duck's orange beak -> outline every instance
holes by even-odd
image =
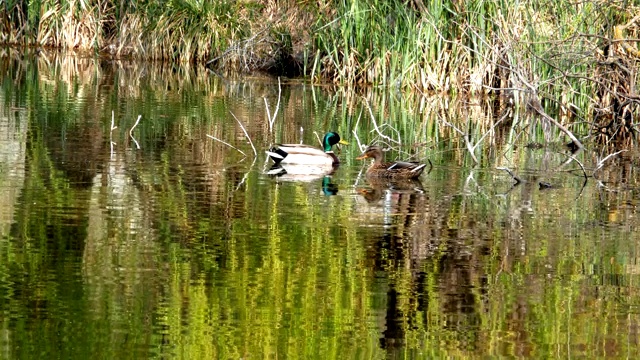
[[[359,156],[355,158],[358,160],[362,160],[365,159],[369,157],[368,154],[364,153]]]

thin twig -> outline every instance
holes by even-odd
[[[254,166],[257,159],[257,157],[254,157],[254,159],[249,169],[249,171],[247,171],[239,183],[236,187],[234,191],[237,191],[245,182],[249,175],[250,171],[253,167]]]
[[[358,136],[356,132],[356,129],[358,129],[359,122],[361,118],[363,110],[361,109],[356,122],[353,128],[353,130],[352,132],[354,135],[358,144],[359,149],[362,153],[365,149],[365,146],[362,145]]]
[[[280,77],[278,77],[278,97],[276,107],[275,107],[273,115],[270,114],[270,111],[268,103],[266,97],[263,98],[265,103],[266,110],[269,123],[269,128],[270,132],[271,132],[273,128],[273,124],[274,124],[277,117],[277,114],[279,109],[281,97],[281,84]]]
[[[496,169],[505,171],[516,181],[516,185],[521,183],[525,181],[524,180],[511,171],[509,168],[505,167],[497,167]]]
[[[212,139],[222,143],[223,144],[228,146],[236,150],[246,157],[248,155],[241,150],[228,143],[213,136],[208,134],[206,134],[207,137],[212,138]]]
[[[563,154],[566,156],[575,161],[579,165],[583,172],[583,175],[585,179],[585,182],[588,178],[588,176],[584,167],[582,163],[577,159],[573,156],[569,154]]]
[[[280,104],[281,98],[281,81],[279,76],[278,79],[278,98],[275,110],[274,109],[274,113],[272,117],[272,122],[275,122],[275,120],[277,117],[278,112]],[[271,124],[270,126],[272,129],[273,124]]]
[[[112,109],[112,114],[110,132],[110,159],[114,160],[113,159],[114,155],[114,145],[116,144],[113,140],[113,130],[114,130],[118,127],[116,126],[115,125],[115,121],[114,112]]]
[[[116,124],[115,123],[114,112],[112,109],[111,127],[111,131],[115,130],[118,127],[114,125]]]
[[[255,147],[245,128],[235,115],[230,111],[231,114],[238,123],[243,131],[249,142],[253,150],[255,156],[257,157],[257,152]]]
[[[543,110],[536,92],[533,88],[531,88],[532,96],[536,96],[532,100],[531,104],[533,109],[540,115],[545,119],[549,121],[555,125],[559,129],[567,135],[579,149],[584,149],[584,145],[574,136],[572,132],[565,127],[556,120],[550,116]]]
[[[573,156],[569,154],[561,153],[577,163],[578,163],[583,172],[584,179],[585,179],[580,190],[580,191],[576,197],[577,200],[581,195],[585,188],[588,181],[588,176],[584,167],[582,163]],[[564,164],[561,165],[564,166]]]
[[[313,132],[316,137],[321,148],[324,148],[323,144],[317,132],[315,131]]]
[[[141,119],[141,115],[139,115],[135,123],[132,127],[129,132],[129,134],[131,138],[134,142],[136,146],[137,149],[140,149],[140,146],[136,139],[133,137],[132,133],[135,128],[138,124]]]
[[[362,145],[360,140],[355,130],[355,128],[352,132],[355,138],[357,143],[358,143],[358,147],[360,151],[364,151],[365,150],[363,145]]]
[[[366,98],[364,98],[365,102],[365,104],[368,110],[374,126],[375,131],[383,138],[387,139],[392,142],[397,144],[401,144],[401,142],[393,139],[381,133],[380,129],[378,128],[377,123],[375,119],[375,117],[372,112],[372,110]]]
[[[141,119],[142,115],[139,115],[136,121],[130,130],[129,132],[130,136],[137,125],[139,124],[139,123]]]
[[[270,132],[272,128],[272,123],[270,111],[267,98],[265,97],[263,97],[267,114],[268,121],[270,126]]]
[[[627,151],[626,148],[625,150],[621,150],[616,152],[612,154],[607,155],[607,156],[598,162],[593,172],[594,173],[603,167],[605,161],[614,156]]]
[[[483,134],[477,142],[473,145],[472,150],[475,151],[475,150],[479,144],[483,141],[486,136],[493,131],[495,127],[501,123],[502,121],[506,119],[509,114],[510,116],[510,111],[506,111],[504,115],[497,121],[492,125],[490,129]]]
[[[439,117],[444,123],[444,124],[451,127],[457,132],[461,135],[470,154],[473,160],[477,165],[479,162],[474,153],[474,151],[475,147],[470,143],[468,135],[463,132],[457,127],[453,124],[448,122],[443,117]]]

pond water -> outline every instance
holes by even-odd
[[[189,359],[338,358],[591,357],[638,357],[640,309],[637,156],[630,151],[610,158],[594,171],[604,154],[588,149],[572,157],[562,146],[529,147],[512,129],[537,136],[526,123],[486,139],[479,149],[480,165],[474,167],[465,148],[436,114],[451,108],[450,118],[479,116],[480,110],[455,108],[444,99],[414,101],[397,92],[355,93],[341,89],[260,78],[224,78],[199,69],[100,60],[50,54],[24,54],[6,50],[0,58],[0,358],[185,358]],[[336,130],[351,144],[338,149],[342,164],[332,175],[315,177],[271,176],[264,151],[272,142],[303,142],[313,144],[327,130]],[[370,182],[364,175],[368,163],[356,160],[360,144],[400,140],[386,156],[432,162],[417,182]],[[526,182],[516,185],[501,165],[517,172]]]

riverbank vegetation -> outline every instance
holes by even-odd
[[[635,136],[634,120],[640,110],[636,93],[636,62],[640,58],[637,43],[640,33],[639,6],[625,0],[549,1],[500,1],[476,0],[438,2],[386,0],[364,1],[212,1],[208,0],[130,1],[43,0],[38,2],[7,1],[0,11],[0,42],[6,44],[64,48],[122,58],[129,58],[203,64],[220,74],[260,71],[290,77],[304,76],[316,82],[332,82],[344,85],[371,85],[426,94],[454,94],[460,96],[492,95],[497,97],[497,107],[522,106],[555,125],[570,124],[564,131],[571,139],[571,132],[578,130],[604,144],[628,144]]]

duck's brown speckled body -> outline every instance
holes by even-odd
[[[403,161],[387,162],[383,162],[383,150],[378,146],[369,146],[357,159],[362,160],[360,159],[372,158],[373,162],[367,171],[367,176],[371,177],[400,179],[414,179],[419,177],[422,173],[426,165],[416,162],[407,162]]]

